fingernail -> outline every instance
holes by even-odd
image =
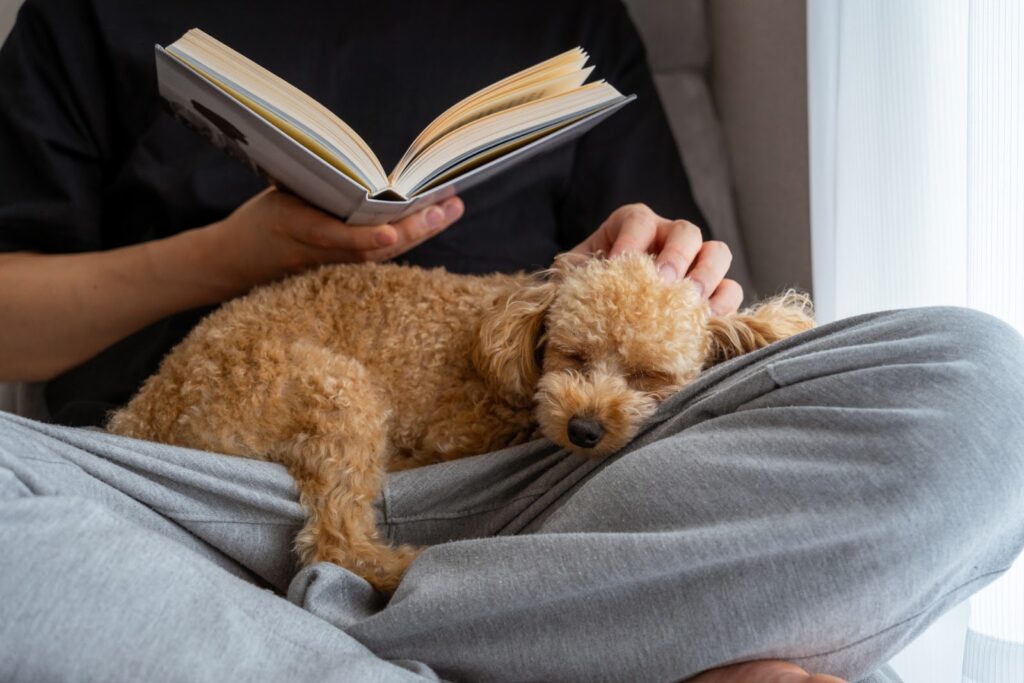
[[[454,220],[460,216],[462,212],[461,202],[452,198],[444,204],[444,211],[446,216],[449,221]]]
[[[667,283],[674,283],[678,277],[676,269],[669,264],[664,264],[659,267],[658,272],[659,275],[662,280]]]
[[[443,223],[445,219],[445,212],[435,206],[427,210],[425,217],[427,225],[432,229],[439,228]]]
[[[379,231],[375,235],[375,241],[378,246],[383,247],[389,246],[392,242],[392,236],[389,230],[384,229]]]
[[[699,282],[690,278],[686,280],[692,284],[699,298],[704,299],[704,289],[703,285]]]

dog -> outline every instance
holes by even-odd
[[[561,258],[553,269],[537,274],[466,276],[435,269],[369,264],[328,266],[256,289],[209,314],[166,358],[129,403],[110,417],[108,430],[125,436],[282,463],[294,476],[308,519],[294,542],[301,564],[330,561],[359,574],[380,592],[393,592],[419,548],[391,545],[377,529],[374,502],[383,488],[386,472],[431,464],[508,447],[541,435],[580,456],[603,457],[627,444],[664,399],[694,380],[703,369],[814,326],[807,297],[791,292],[733,315],[714,317],[689,280],[668,284],[659,279],[652,256],[634,254],[572,262]]]

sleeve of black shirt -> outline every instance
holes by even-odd
[[[559,245],[568,250],[589,236],[613,210],[624,204],[643,202],[659,214],[668,218],[689,220],[706,229],[653,82],[642,42],[623,5],[617,1],[609,11],[591,14],[593,26],[589,27],[586,47],[599,71],[595,75],[605,79],[624,94],[636,93],[637,99],[596,127],[577,142],[571,176],[566,181],[565,191],[561,199]]]
[[[94,70],[100,49],[81,2],[41,2],[30,0],[20,10],[16,24],[0,52],[0,189],[0,251],[77,252],[99,249],[101,245],[99,230],[104,150],[108,116],[103,104],[109,99]],[[59,26],[75,26],[77,30],[59,30]]]

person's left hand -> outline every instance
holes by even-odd
[[[687,221],[664,219],[644,204],[632,204],[621,207],[612,213],[594,233],[569,252],[588,255],[603,251],[610,257],[629,252],[641,252],[653,254],[662,279],[671,283],[684,276],[698,287],[714,314],[725,315],[736,312],[743,299],[743,290],[737,282],[725,277],[732,260],[731,252],[725,243],[718,241],[704,241],[699,227]]]

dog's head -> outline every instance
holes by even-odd
[[[652,256],[632,254],[609,259],[592,258],[575,264],[563,259],[555,268],[505,296],[481,322],[472,362],[496,392],[512,405],[535,405],[536,418],[543,434],[560,445],[580,454],[602,456],[623,447],[664,399],[693,380],[704,367],[765,345],[813,324],[802,308],[807,301],[794,298],[785,307],[793,313],[786,325],[773,326],[769,316],[756,320],[758,309],[723,318],[711,318],[708,307],[688,280],[666,285],[658,276]]]

